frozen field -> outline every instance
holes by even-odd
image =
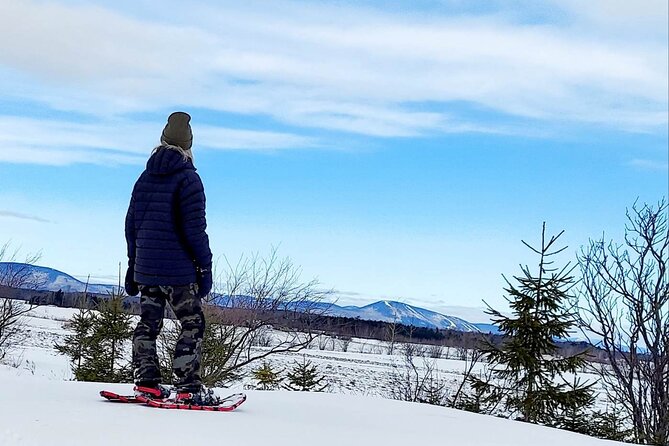
[[[326,377],[331,392],[385,396],[386,392],[384,385],[393,370],[393,365],[401,365],[402,359],[399,343],[396,347],[394,356],[387,354],[387,344],[380,341],[354,338],[350,343],[346,352],[342,351],[340,342],[335,339],[326,338],[322,341],[316,340],[310,348],[297,353],[289,353],[272,355],[269,360],[277,370],[289,368],[294,361],[301,360],[303,356],[312,361]],[[61,342],[68,333],[62,326],[77,310],[47,306],[41,306],[32,310],[26,318],[27,335],[20,348],[13,352],[11,360],[18,374],[29,374],[57,380],[71,379],[72,375],[67,358],[58,354],[53,347],[56,342]],[[438,370],[444,379],[457,383],[465,366],[463,361],[443,358],[436,361]],[[444,356],[456,354],[455,350],[444,350]],[[247,380],[240,385],[250,385],[251,381]],[[421,365],[423,361],[419,358],[416,363]]]

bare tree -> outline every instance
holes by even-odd
[[[636,203],[628,210],[624,244],[606,243],[603,237],[582,248],[579,259],[582,276],[582,288],[579,298],[581,321],[585,333],[593,338],[606,353],[607,364],[596,369],[603,381],[611,403],[620,402],[619,406],[628,417],[633,427],[635,441],[642,444],[669,444],[669,231],[667,223],[667,201],[663,198],[655,208],[646,204],[639,207]]]
[[[311,329],[311,323],[326,312],[329,307],[323,301],[331,292],[320,288],[316,280],[301,282],[300,271],[288,258],[279,258],[276,249],[272,249],[269,255],[263,258],[257,254],[241,258],[234,266],[226,261],[226,270],[221,274],[214,273],[216,280],[212,291],[206,300],[205,311],[206,326],[202,349],[203,353],[201,371],[203,381],[208,385],[222,385],[238,378],[244,367],[278,353],[297,352],[309,346],[320,333]],[[171,352],[180,327],[175,323],[172,332],[161,336],[162,352]],[[169,367],[169,358],[162,358],[163,368]]]
[[[9,241],[0,247],[0,287],[23,289],[37,289],[44,282],[34,272],[33,265],[40,259],[40,254],[28,254],[23,263],[16,262],[19,254],[18,249],[12,251]],[[21,341],[25,333],[24,315],[32,309],[31,305],[23,301],[0,296],[0,360],[4,359],[9,352]]]
[[[385,339],[388,343],[386,350],[388,355],[393,355],[395,351],[395,347],[398,327],[398,322],[399,324],[397,313],[395,308],[393,308],[393,319],[391,323],[386,324],[384,328],[385,332]]]

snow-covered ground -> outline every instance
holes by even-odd
[[[366,445],[446,444],[479,446],[486,445],[552,445],[589,446],[618,444],[563,431],[429,405],[396,401],[380,397],[383,393],[382,382],[398,358],[384,353],[382,343],[357,340],[349,346],[348,352],[313,349],[304,352],[329,379],[332,393],[306,393],[282,391],[248,391],[248,401],[234,413],[208,413],[164,410],[107,402],[97,395],[102,388],[129,393],[132,385],[72,382],[67,359],[55,353],[52,345],[67,333],[61,326],[74,310],[41,306],[31,312],[26,324],[30,331],[21,350],[15,351],[11,361],[14,366],[0,365],[0,445],[101,445],[190,444],[235,444],[248,446],[319,445]],[[464,365],[462,361],[440,359],[438,368],[455,380]],[[277,356],[273,361],[280,368],[302,354]],[[218,390],[223,394],[241,390],[245,383],[239,383],[236,388]]]
[[[82,445],[183,445],[216,444],[253,446],[292,446],[307,445],[330,446],[431,444],[517,446],[527,445],[586,446],[615,444],[567,432],[428,405],[401,402],[379,398],[325,393],[273,392],[250,391],[245,404],[233,413],[212,413],[162,410],[142,406],[113,403],[100,399],[96,393],[103,387],[121,392],[129,390],[129,386],[47,380],[40,378],[15,375],[5,368],[1,370],[0,391],[4,403],[0,407],[0,444],[7,446]]]

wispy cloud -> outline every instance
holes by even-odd
[[[26,118],[0,115],[0,144],[3,148],[0,152],[0,162],[26,163],[50,165],[65,165],[75,163],[85,163],[106,165],[113,164],[140,164],[145,162],[148,151],[157,144],[163,124],[136,123],[125,120],[114,119],[91,123],[79,123],[57,120]],[[211,126],[199,126],[194,123],[194,132],[198,148],[249,150],[275,150],[293,148],[317,147],[319,143],[316,139],[287,133],[243,130]]]
[[[319,143],[317,139],[288,133],[264,131],[243,130],[219,127],[205,126],[200,126],[195,129],[199,144],[205,147],[215,149],[269,150],[292,149],[311,147],[319,147],[321,143]]]
[[[669,165],[666,161],[662,161],[643,159],[633,159],[629,164],[633,167],[646,170],[666,172],[669,171]]]
[[[550,0],[554,7],[564,11],[569,14],[573,24],[589,34],[595,33],[599,34],[606,33],[609,37],[616,36],[621,42],[629,38],[635,39],[646,38],[661,40],[666,40],[669,30],[667,26],[667,16],[669,12],[669,4],[664,0],[639,0],[632,2],[625,0],[590,0],[586,2],[578,0]]]
[[[388,137],[455,131],[491,131],[504,120],[499,115],[532,120],[533,125],[555,121],[602,124],[629,130],[661,129],[667,123],[667,47],[662,34],[627,32],[623,41],[612,26],[620,17],[588,7],[582,14],[570,2],[561,7],[568,18],[558,23],[518,23],[502,9],[490,13],[453,16],[417,12],[409,14],[390,13],[350,5],[291,2],[218,2],[214,4],[168,2],[164,12],[142,13],[140,5],[126,11],[74,3],[24,1],[3,3],[0,8],[8,38],[0,42],[0,73],[4,79],[0,95],[41,101],[54,108],[107,117],[132,112],[170,109],[174,104],[249,115],[263,115],[293,125]],[[666,16],[664,2],[646,1],[632,31],[648,25],[647,16]],[[462,102],[481,110],[476,119],[460,113]],[[427,111],[416,104],[440,104],[439,111]]]
[[[37,216],[29,215],[17,212],[5,210],[0,210],[0,218],[12,218],[17,219],[28,220],[43,223],[51,223],[51,221]]]

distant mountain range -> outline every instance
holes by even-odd
[[[333,304],[328,304],[328,315],[366,320],[392,322],[420,327],[457,330],[467,332],[496,332],[496,326],[489,324],[474,324],[460,318],[443,314],[397,301],[382,300],[362,307],[354,306],[341,306]],[[0,262],[0,274],[10,268],[27,267],[31,268],[36,282],[40,284],[40,289],[49,291],[82,292],[87,288],[85,283],[61,271],[46,267],[21,264]],[[88,284],[88,293],[107,294],[115,290],[116,286],[103,284]]]
[[[467,332],[474,332],[479,331],[476,325],[456,317],[446,315],[422,308],[410,305],[402,302],[383,300],[362,307],[352,306],[343,306],[332,305],[328,312],[329,315],[379,321],[392,322],[419,327],[449,329]]]
[[[28,268],[31,270],[32,282],[40,285],[38,289],[47,291],[82,292],[86,290],[91,293],[98,294],[106,294],[115,290],[117,287],[113,285],[101,284],[87,284],[63,272],[51,268],[12,262],[0,262],[0,275],[12,271],[18,271],[19,269]]]

